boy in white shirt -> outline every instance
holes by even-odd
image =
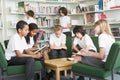
[[[59,54],[59,57],[63,57],[61,58],[66,57],[66,50],[67,48],[65,44],[66,44],[66,35],[62,33],[62,27],[59,25],[55,25],[54,29],[54,33],[50,35],[50,49],[51,47],[50,57],[53,59],[58,57]]]
[[[40,58],[41,56],[41,54],[33,54],[30,52],[29,52],[27,48],[28,48],[24,35],[25,36],[28,34],[29,30],[28,24],[24,21],[23,22],[22,20],[18,22],[16,26],[17,33],[14,35],[13,36],[9,41],[8,46],[5,52],[5,55],[8,62],[8,65],[25,65],[25,80],[33,80],[34,76],[35,65],[35,61],[34,58]]]

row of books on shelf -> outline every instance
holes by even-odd
[[[32,10],[36,13],[44,13],[49,14],[54,13],[54,14],[58,13],[58,9],[60,8],[60,5],[44,5],[46,4],[37,5],[37,2],[36,5],[38,6],[33,6],[36,4],[32,5],[32,3],[28,3],[23,1],[19,2],[18,3],[18,13],[23,13],[29,10]]]
[[[72,1],[70,2],[76,2],[81,0],[45,0],[48,1],[56,1],[61,2],[65,2],[70,1],[68,2]]]
[[[71,14],[74,13],[72,14],[76,13],[80,13],[93,11],[100,11],[100,10],[98,5],[91,5],[87,6],[83,4],[77,4],[75,10],[73,10],[72,9]],[[74,11],[74,12],[73,13],[73,11]]]
[[[37,17],[37,24],[40,26],[51,26],[49,27],[56,25],[54,24],[58,24],[59,20],[57,19],[48,19],[45,17]]]

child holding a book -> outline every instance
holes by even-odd
[[[54,29],[54,33],[50,35],[50,46],[51,52],[48,54],[50,54],[50,58],[55,59],[53,58],[58,58],[58,56],[62,58],[65,57],[66,57],[66,50],[67,48],[65,44],[66,44],[66,35],[62,33],[62,27],[59,25],[55,25]]]
[[[34,78],[35,63],[35,59],[33,58],[36,58],[37,59],[41,57],[41,54],[33,54],[31,55],[30,53],[26,53],[28,49],[28,47],[26,43],[25,37],[28,33],[29,32],[29,28],[28,24],[24,21],[22,21],[22,20],[18,22],[16,26],[17,33],[14,35],[13,36],[9,41],[7,48],[5,52],[5,55],[8,62],[8,65],[25,65],[25,80],[33,80]]]
[[[25,36],[26,41],[29,49],[30,51],[34,51],[38,50],[37,47],[37,45],[39,45],[37,42],[37,36],[36,35],[38,31],[38,27],[37,24],[33,23],[30,23],[29,26],[29,34],[28,32],[27,36]],[[50,50],[48,46],[47,46],[42,49],[42,53],[39,54],[43,54],[42,55],[45,60],[49,59],[48,54],[49,50]],[[38,51],[37,53],[39,53]],[[34,55],[34,52],[33,53]]]
[[[68,13],[66,8],[65,7],[61,7],[59,10],[60,18],[59,19],[59,23],[62,27],[62,31],[65,35],[66,33],[66,36],[71,36],[71,32],[70,29],[71,25],[70,24],[70,17],[67,16]]]
[[[95,22],[94,26],[94,30],[95,34],[96,34],[100,35],[98,37],[99,48],[99,52],[98,53],[96,52],[90,51],[85,49],[81,49],[79,52],[80,56],[78,56],[74,57],[74,61],[75,63],[80,62],[84,64],[95,66],[100,67],[104,67],[104,63],[106,62],[107,58],[107,57],[109,54],[110,49],[112,45],[115,41],[113,34],[112,34],[110,26],[106,20],[102,19],[98,20],[97,22]],[[77,80],[84,80],[84,77],[82,76]]]

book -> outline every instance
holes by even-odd
[[[45,45],[39,48],[35,51],[33,52],[36,53],[37,53],[41,51],[46,47],[48,47],[48,45]]]
[[[23,1],[19,2],[18,3],[18,13],[24,13],[25,11],[25,2]]]

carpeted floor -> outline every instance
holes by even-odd
[[[4,80],[24,80],[24,77],[22,76],[18,76],[20,77],[12,78],[8,78]],[[61,76],[60,80],[69,80],[69,74],[67,77]],[[120,75],[113,75],[115,76],[114,79],[115,80],[120,80]],[[56,80],[55,75],[49,80]],[[86,76],[85,80],[89,80]],[[77,80],[78,76],[77,75],[75,80]],[[110,80],[111,80],[109,76],[107,79]],[[91,80],[96,80],[94,79],[93,79]]]

